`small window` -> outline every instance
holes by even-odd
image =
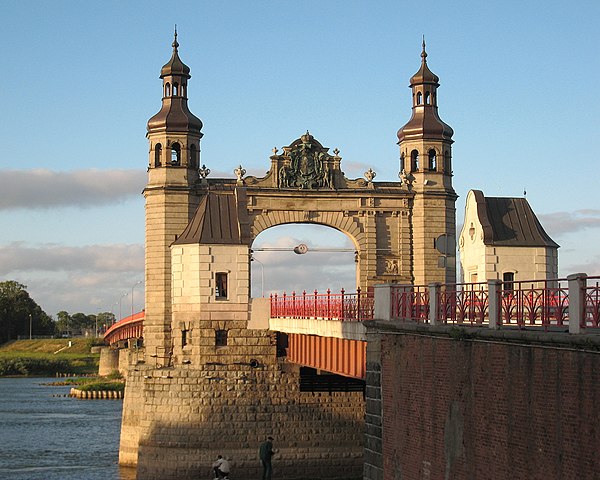
[[[507,295],[511,294],[514,289],[514,272],[504,272],[503,275],[503,285],[502,289],[503,289],[505,295]]]
[[[166,83],[165,88],[165,97],[169,97],[171,93],[171,87],[170,83]]]
[[[218,272],[215,277],[216,281],[216,285],[215,298],[220,300],[227,299],[227,279],[228,273]]]
[[[417,94],[417,105],[421,105],[422,101],[422,94],[423,93],[419,92]]]
[[[227,346],[228,335],[228,331],[226,330],[216,330],[215,333],[215,346],[218,347],[222,347]]]
[[[178,94],[178,83],[174,83],[173,86],[173,96],[177,96]]]
[[[444,157],[444,169],[447,174],[450,174],[451,172],[451,162],[450,153],[446,151]]]
[[[434,149],[430,149],[428,153],[429,164],[428,166],[430,171],[436,171],[437,169],[436,151]]]
[[[413,150],[411,153],[411,171],[418,171],[419,169],[419,154],[417,150]]]
[[[181,149],[179,144],[177,143],[173,143],[171,149],[171,165],[178,166],[181,164]]]
[[[190,331],[186,329],[183,329],[182,332],[182,347],[185,347],[191,341],[190,336]]]
[[[155,161],[154,163],[155,167],[160,167],[161,165],[162,146],[161,145],[159,142],[155,147]]]
[[[428,90],[425,94],[425,104],[428,105],[430,104],[430,93]]]

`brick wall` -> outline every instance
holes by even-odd
[[[530,334],[526,332],[500,333],[483,332],[474,338],[465,338],[460,330],[443,327],[412,331],[400,328],[386,327],[378,337],[380,341],[381,388],[378,392],[367,384],[367,432],[374,432],[373,417],[369,415],[369,404],[376,393],[381,395],[382,424],[381,451],[383,471],[377,470],[372,460],[366,455],[365,479],[587,479],[598,478],[600,463],[596,448],[600,441],[600,356],[597,351],[599,341],[590,336],[586,344],[567,334]]]

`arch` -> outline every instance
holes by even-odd
[[[356,249],[354,238],[336,228],[318,223],[289,223],[276,225],[261,231],[253,240],[251,248],[251,285],[252,297],[268,297],[270,293],[282,293],[302,295],[305,290],[308,295],[313,295],[315,290],[320,294],[324,294],[330,288],[332,293],[339,294],[343,287],[347,293],[354,293],[358,284]],[[298,253],[304,250],[295,248],[303,244],[309,245],[306,253]],[[277,248],[279,251],[270,251],[269,248]],[[319,250],[326,247],[327,251]],[[288,274],[293,269],[293,275]]]
[[[416,104],[419,105],[421,105],[422,101],[422,94],[421,92],[417,92],[416,100],[417,100]]]
[[[195,144],[190,145],[190,155],[189,166],[192,168],[197,168],[198,166],[198,162],[197,153],[198,151]]]
[[[400,173],[401,171],[406,169],[405,160],[405,155],[403,151],[400,156]]]
[[[177,166],[181,165],[181,148],[179,143],[175,142],[171,145],[171,155],[170,164],[173,166]]]
[[[430,149],[428,153],[428,167],[429,171],[436,171],[437,169],[437,157],[436,150],[434,149]]]
[[[162,146],[159,142],[155,146],[154,165],[155,167],[159,167],[161,166]]]
[[[174,82],[173,85],[173,96],[178,96],[179,88],[179,86],[177,82]]]
[[[419,169],[419,153],[416,149],[411,151],[411,171],[418,171]]]
[[[430,104],[430,93],[431,92],[427,91],[425,93],[425,104],[428,105]]]
[[[171,86],[169,82],[168,81],[165,85],[165,92],[164,96],[167,97],[169,97],[171,94]]]

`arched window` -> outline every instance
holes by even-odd
[[[161,165],[162,145],[159,143],[155,145],[154,167],[160,167]]]
[[[403,153],[401,153],[400,160],[400,172],[406,169],[405,162],[405,154]]]
[[[411,153],[411,171],[418,171],[419,169],[419,154],[417,150],[413,150]]]
[[[417,105],[421,105],[422,101],[422,94],[423,93],[419,92],[417,94]]]
[[[173,86],[173,96],[177,96],[178,94],[178,83],[174,83]]]
[[[430,93],[428,90],[425,94],[425,104],[428,105],[430,104]]]
[[[451,161],[450,154],[447,150],[444,155],[444,169],[447,174],[451,174],[452,173],[451,168]]]
[[[171,93],[171,87],[170,83],[167,82],[165,86],[165,97],[169,97]]]
[[[177,143],[173,143],[171,147],[171,165],[175,166],[179,166],[181,163],[181,149],[179,144]]]
[[[437,170],[437,166],[436,153],[435,149],[430,149],[428,153],[428,158],[429,162],[428,167],[430,171],[435,171]]]
[[[194,169],[198,167],[197,153],[197,149],[194,143],[190,147],[190,157],[189,166]]]
[[[186,95],[186,86],[183,84],[182,84],[180,89],[180,93],[182,97],[185,97]]]

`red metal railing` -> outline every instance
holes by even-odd
[[[593,328],[600,328],[600,290],[599,281],[600,277],[588,277],[588,280],[596,280],[592,285],[588,284],[585,290],[585,302],[586,308],[582,323],[582,327]]]
[[[281,295],[275,294],[270,296],[271,312],[271,318],[310,318],[347,321],[359,321],[373,318],[374,308],[374,300],[372,292],[361,292],[359,287],[356,293],[349,294],[342,289],[340,294],[332,294],[329,288],[325,294],[319,294],[316,289],[313,294],[307,294],[305,290],[300,296],[293,292],[290,296],[285,293]]]
[[[496,317],[500,325],[513,325],[522,328],[529,326],[539,326],[544,327],[568,325],[569,297],[567,279],[515,281],[498,284],[496,303],[498,310]],[[489,323],[490,313],[490,303],[488,283],[463,283],[457,284],[437,285],[436,293],[437,305],[436,319],[440,323],[481,325]],[[430,286],[394,286],[391,290],[391,319],[429,323],[430,309]],[[587,286],[586,291],[586,326],[600,327],[600,287],[597,281],[595,286]]]
[[[566,279],[554,279],[552,280],[526,281],[517,281],[505,284],[499,292],[500,298],[500,322],[507,325],[516,325],[520,327],[531,326],[562,326],[568,324],[568,313],[569,297]]]

